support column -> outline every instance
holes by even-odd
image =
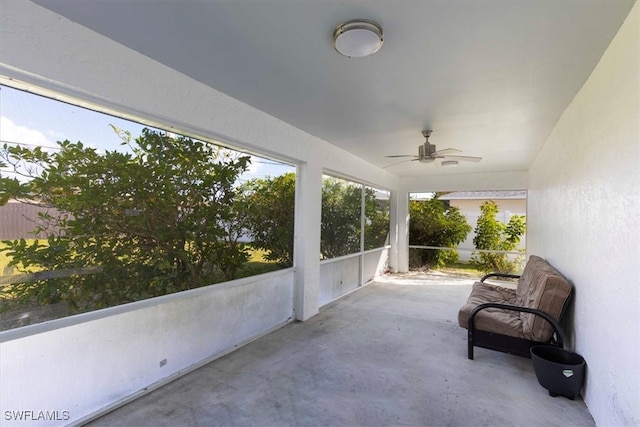
[[[322,169],[320,165],[305,163],[298,167],[296,194],[296,210],[295,226],[294,259],[296,269],[294,299],[295,320],[306,320],[319,312],[320,241],[321,225],[322,190]]]
[[[401,189],[391,193],[391,209],[390,213],[391,231],[391,242],[390,265],[393,272],[407,272],[409,268],[408,255],[408,236],[409,214],[409,193]]]

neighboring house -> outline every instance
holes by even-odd
[[[439,197],[444,201],[449,201],[450,205],[459,208],[461,212],[466,218],[468,223],[475,229],[480,213],[480,208],[483,203],[488,200],[494,200],[498,206],[499,212],[496,219],[506,224],[513,215],[526,215],[526,191],[522,190],[516,191],[470,191],[452,192]],[[475,230],[467,235],[467,239],[458,246],[460,261],[466,262],[470,259],[474,245],[473,240],[475,236]],[[526,231],[520,242],[519,248],[523,250],[526,246]]]
[[[48,211],[55,216],[55,210],[50,208],[41,207],[24,203],[14,200],[10,200],[7,204],[0,207],[0,240],[11,240],[23,238],[30,239],[44,236],[35,236],[33,232],[40,222],[39,213],[43,213]]]

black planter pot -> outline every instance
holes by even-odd
[[[586,363],[583,357],[576,353],[571,352],[558,347],[544,345],[532,346],[530,351],[535,372],[538,380],[541,385],[548,390],[550,396],[554,397],[559,395],[564,396],[572,400],[579,394],[583,384],[585,373]]]

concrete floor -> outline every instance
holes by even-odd
[[[367,286],[323,308],[319,315],[303,323],[292,323],[92,422],[90,426],[414,426],[595,426],[594,422],[583,401],[577,398],[574,402],[562,397],[552,398],[537,382],[530,360],[477,348],[473,362],[466,358],[466,331],[457,325],[457,312],[469,294],[472,280],[432,276],[399,278],[391,276]]]

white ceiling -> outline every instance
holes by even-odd
[[[398,162],[384,156],[396,154],[417,154],[417,146],[424,142],[421,129],[434,129],[431,140],[439,149],[454,147],[463,150],[463,154],[484,157],[480,163],[463,163],[455,169],[410,162],[387,168],[400,176],[471,172],[527,170],[560,115],[587,78],[633,5],[634,0],[372,0],[225,0],[191,1],[35,0],[39,4],[189,76],[382,167]],[[384,29],[384,46],[371,57],[349,59],[334,52],[331,33],[339,23],[358,18],[376,20]]]

